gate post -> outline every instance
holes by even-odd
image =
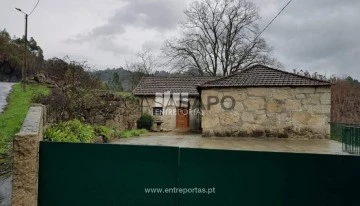
[[[13,164],[12,197],[12,206],[37,206],[38,182],[38,173],[39,157],[38,153],[39,149],[39,143],[43,137],[43,126],[46,113],[45,105],[32,105],[29,110],[19,133],[14,137],[13,144]]]

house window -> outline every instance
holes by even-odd
[[[162,116],[163,114],[163,107],[153,107],[153,115],[158,116]]]

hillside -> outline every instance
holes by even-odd
[[[106,83],[109,89],[119,89],[125,91],[130,91],[136,86],[137,82],[133,80],[135,75],[139,75],[134,72],[124,69],[120,67],[121,68],[113,68],[111,69],[109,68],[105,70],[99,70],[94,72],[94,74],[98,77],[105,83]],[[166,71],[155,71],[153,75],[156,76],[171,76],[172,74]]]

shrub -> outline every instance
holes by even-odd
[[[148,130],[146,129],[141,129],[139,130],[138,130],[140,134],[144,134],[148,132]]]
[[[114,130],[114,137],[116,138],[120,138],[121,137],[123,132],[119,130]]]
[[[133,136],[133,132],[131,131],[124,131],[123,133],[122,131],[121,137],[124,138],[132,137]]]
[[[146,129],[138,129],[134,130],[128,130],[124,131],[116,130],[114,132],[114,136],[118,138],[126,138],[130,137],[139,136],[142,134],[144,134],[148,132]]]
[[[45,90],[37,90],[35,91],[34,92],[34,93],[31,99],[31,102],[34,103],[42,103],[43,100],[49,95],[49,91],[47,90],[43,91]]]
[[[69,120],[71,121],[64,122],[54,125],[53,125],[46,129],[44,137],[44,139],[49,141],[64,142],[79,142],[88,143],[92,141],[95,136],[94,128],[88,125],[84,124],[83,124],[78,120]]]
[[[150,130],[153,125],[154,121],[152,116],[148,114],[144,114],[146,115],[142,115],[137,121],[137,128],[140,129],[145,129]]]
[[[104,141],[105,142],[109,142],[111,139],[111,129],[109,127],[103,126],[96,126],[94,127],[94,131],[97,137],[98,136],[102,136]]]

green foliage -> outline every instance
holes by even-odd
[[[94,131],[97,137],[98,136],[104,137],[103,138],[104,142],[109,142],[111,139],[111,132],[112,132],[110,128],[105,126],[96,126],[94,127]]]
[[[0,68],[5,63],[10,65],[10,71],[5,74],[11,79],[15,78],[20,80],[21,76],[21,68],[23,64],[24,54],[24,47],[25,41],[24,37],[20,38],[11,38],[9,33],[5,29],[0,32]],[[37,43],[34,38],[30,37],[28,41],[27,52],[27,71],[28,75],[34,74],[40,68],[44,61],[43,52],[41,48]]]
[[[122,68],[113,69],[107,68],[109,69],[96,71],[95,70],[94,74],[99,77],[102,81],[106,82],[108,90],[120,91],[124,90],[126,91],[130,91],[133,86],[129,80],[131,76],[131,71],[125,70]]]
[[[40,102],[50,94],[49,90],[38,90],[36,91],[35,91],[31,100],[32,103],[42,103]]]
[[[130,92],[114,92],[114,94],[124,97],[133,97],[133,94]]]
[[[134,129],[136,130],[131,130],[123,131],[115,130],[114,135],[115,137],[120,138],[126,138],[130,137],[139,136],[142,134],[145,134],[149,131],[145,129]]]
[[[20,84],[13,84],[11,92],[8,99],[8,103],[6,108],[2,114],[0,114],[0,153],[5,153],[9,150],[14,135],[19,132],[22,124],[25,118],[31,103],[33,96],[37,93],[43,93],[45,94],[49,92],[49,89],[47,87],[38,85],[28,85],[24,93]]]
[[[46,129],[44,136],[44,139],[49,141],[62,142],[75,142],[90,143],[95,138],[95,134],[94,129],[92,126],[81,123],[79,120],[69,120],[71,121],[64,122],[57,124],[53,125]]]
[[[154,121],[152,116],[149,114],[145,114],[141,116],[137,121],[137,125],[138,129],[145,129],[150,130],[153,125]]]
[[[134,71],[122,68],[115,68],[111,69],[109,68],[105,70],[94,71],[94,75],[98,76],[102,81],[104,81],[107,86],[107,89],[115,91],[126,91],[130,92],[135,86],[137,86],[138,82],[140,79],[144,74]],[[162,70],[160,71],[155,71],[154,74],[156,76],[170,76],[173,74],[172,73]],[[139,76],[138,80],[137,81],[133,81],[135,76]]]
[[[133,132],[131,131],[124,131],[121,135],[122,138],[126,138],[131,137],[133,136]]]

